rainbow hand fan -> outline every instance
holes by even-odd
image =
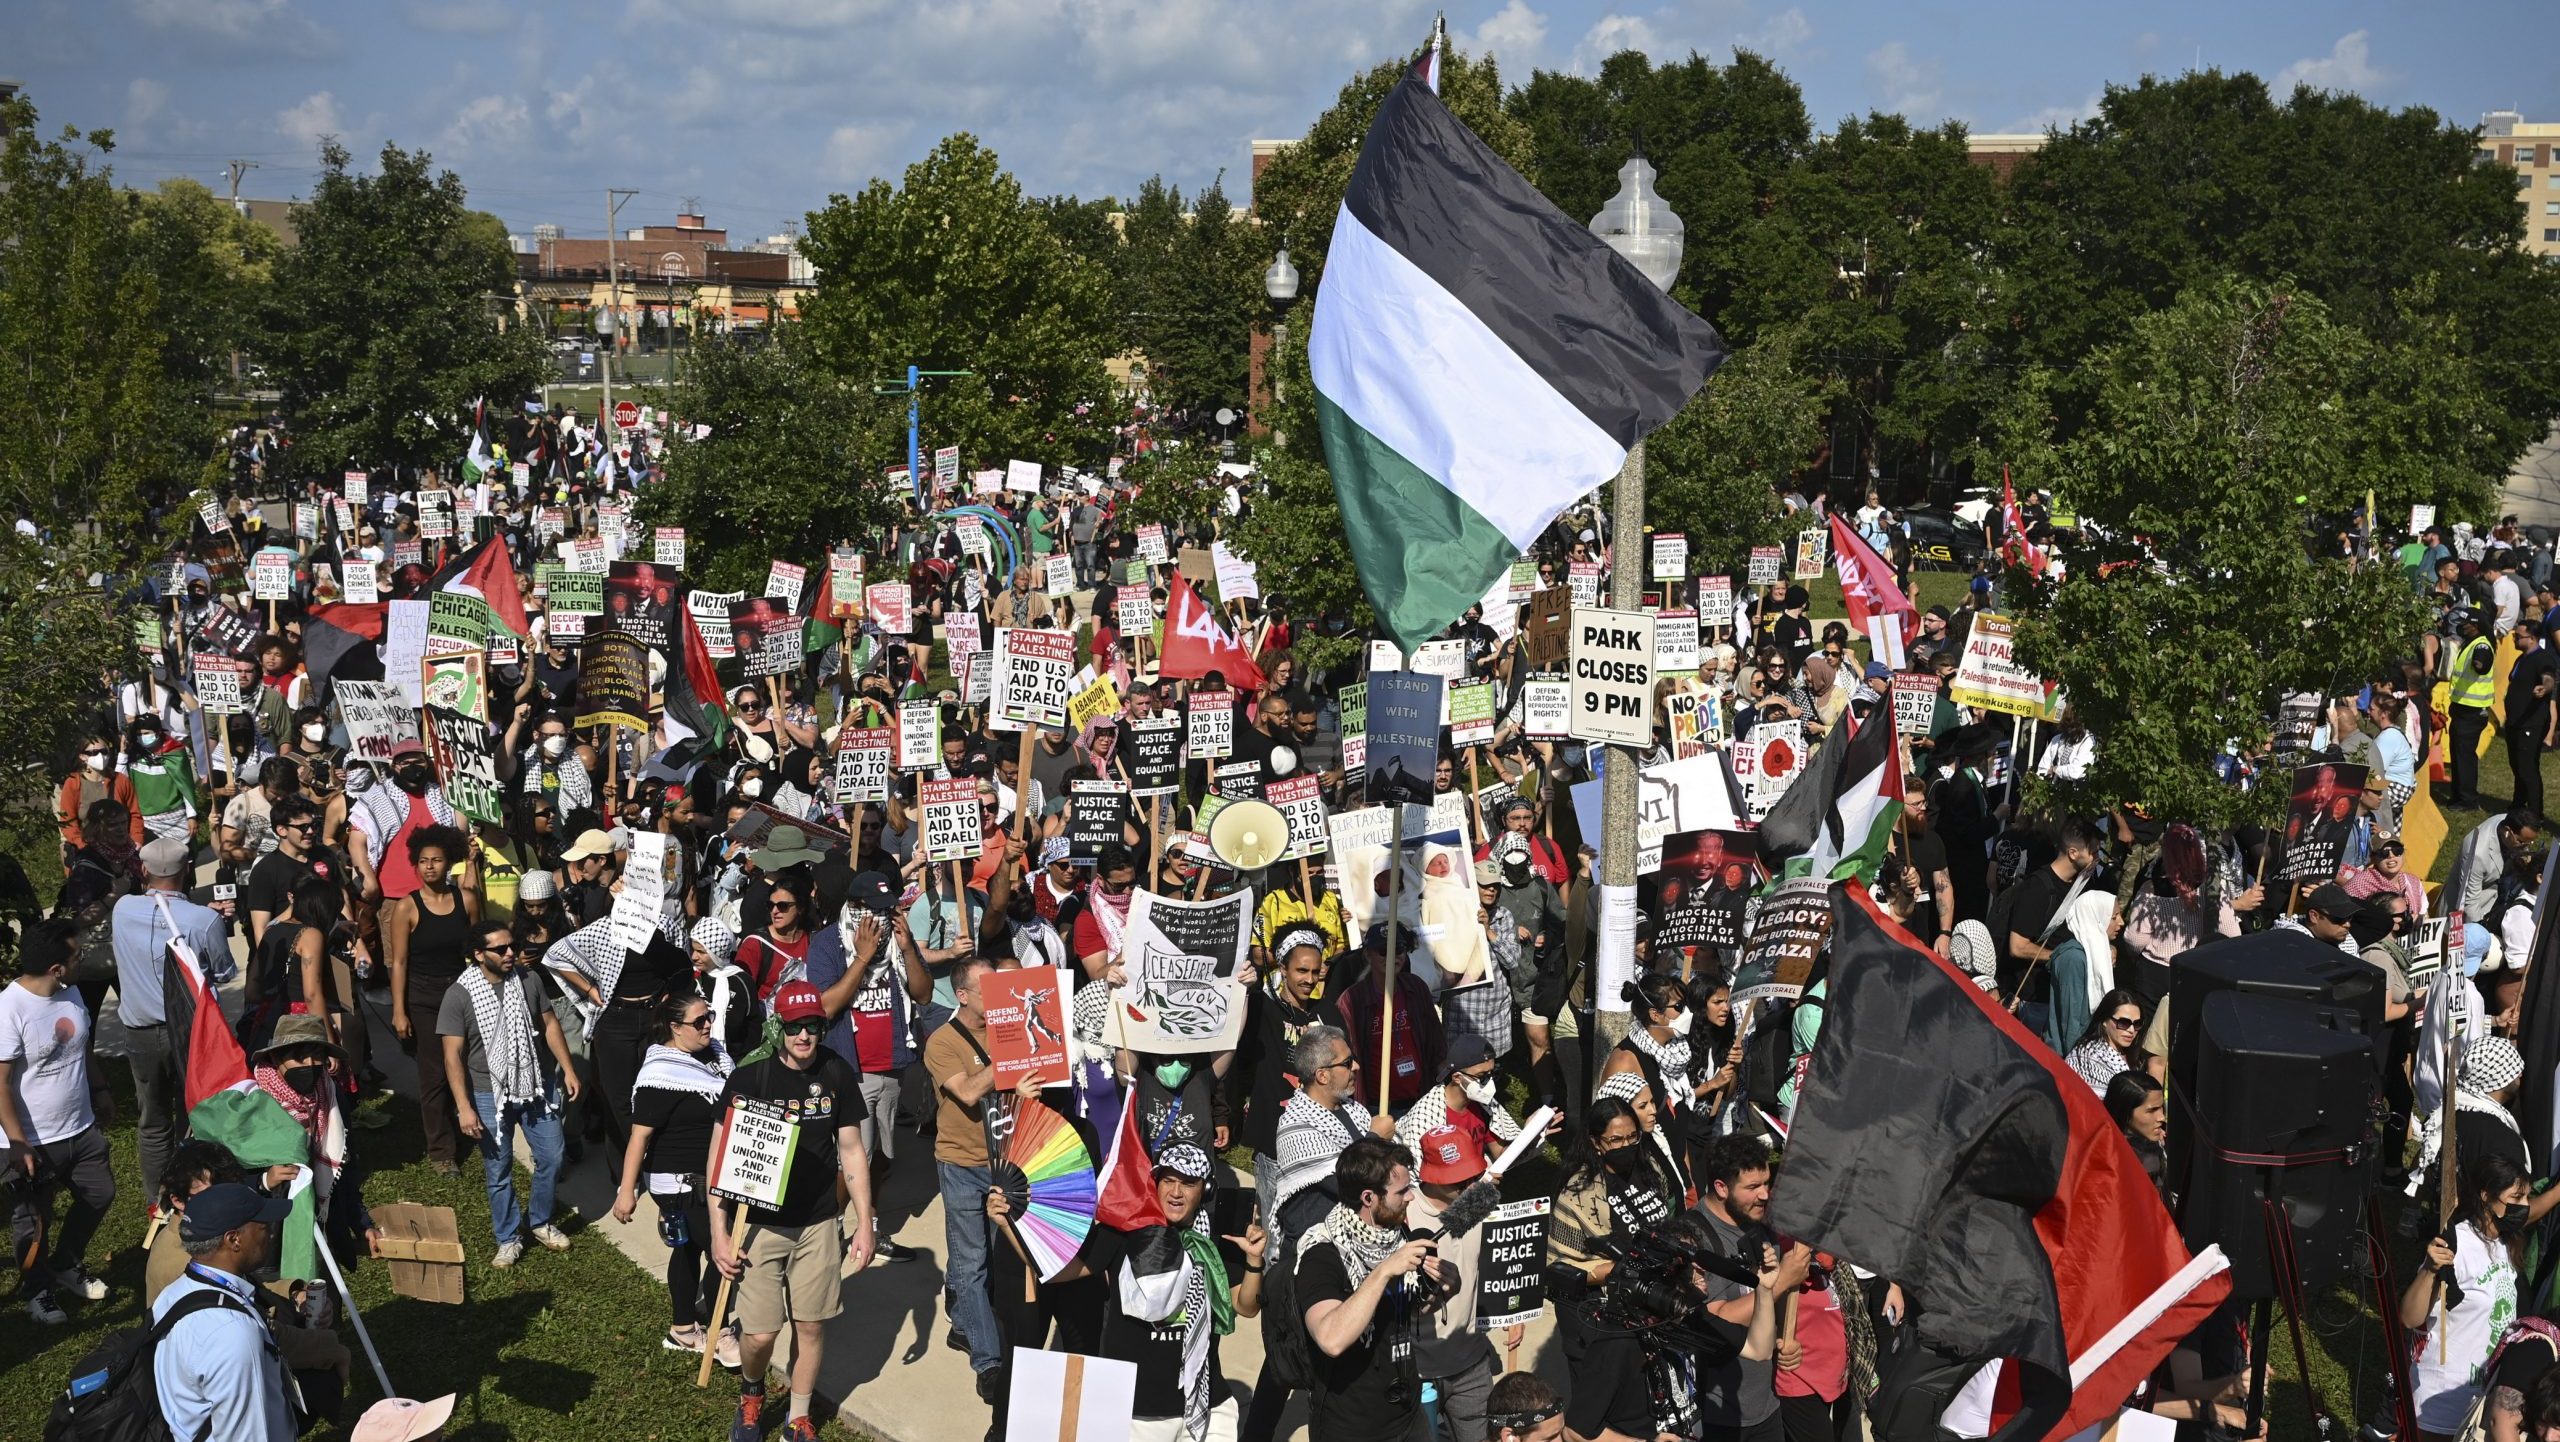
[[[1074,1259],[1092,1226],[1097,1207],[1096,1164],[1075,1128],[1056,1112],[1039,1104],[1024,1104],[1016,1113],[1010,1142],[992,1170],[994,1185],[1006,1193],[1015,1231],[1044,1281],[1052,1278]]]

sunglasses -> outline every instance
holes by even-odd
[[[2118,1016],[2112,1016],[2106,1019],[2108,1025],[2128,1030],[2136,1028],[2140,1023],[2140,1017]]]
[[[517,951],[516,945],[511,942],[506,944],[491,946],[484,945],[481,949],[484,953],[494,955],[511,955]]]
[[[675,1024],[680,1028],[707,1031],[711,1026],[711,1016],[706,1013],[701,1016],[680,1021]]]
[[[780,1023],[780,1030],[785,1036],[820,1035],[827,1029],[827,1022],[821,1019],[803,1019]]]
[[[312,831],[317,829],[319,824],[317,820],[307,818],[302,820],[277,823],[277,829],[284,829],[300,831]]]
[[[774,911],[785,911],[798,909],[799,904],[794,900],[775,898],[770,903],[770,909]]]

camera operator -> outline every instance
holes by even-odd
[[[1401,1442],[1412,1434],[1420,1408],[1414,1349],[1416,1316],[1435,1299],[1445,1270],[1429,1240],[1408,1240],[1404,1228],[1415,1191],[1411,1156],[1402,1146],[1375,1136],[1361,1136],[1341,1152],[1335,1167],[1336,1206],[1301,1239],[1295,1282],[1318,1374],[1309,1409],[1310,1442]]]
[[[1479,1132],[1451,1121],[1420,1137],[1420,1195],[1413,1202],[1410,1217],[1414,1232],[1438,1235],[1437,1254],[1450,1283],[1422,1320],[1417,1341],[1418,1374],[1432,1385],[1452,1436],[1463,1439],[1485,1435],[1487,1398],[1499,1371],[1490,1335],[1477,1327],[1477,1304],[1484,1234],[1477,1224],[1499,1201],[1499,1176],[1489,1174]],[[1501,1330],[1504,1349],[1516,1354],[1525,1330],[1516,1323]]]
[[[1701,1191],[1696,1216],[1711,1232],[1710,1248],[1727,1255],[1745,1255],[1746,1249],[1766,1238],[1772,1172],[1770,1152],[1757,1138],[1734,1134],[1715,1139],[1702,1153],[1699,1180]],[[1699,1411],[1707,1438],[1775,1442],[1785,1434],[1774,1387],[1772,1353],[1744,1351],[1708,1363],[1701,1358],[1697,1380]],[[1718,1277],[1710,1281],[1707,1311],[1727,1323],[1738,1325],[1751,1321],[1761,1303],[1752,1288]],[[1793,1277],[1789,1289],[1805,1280],[1806,1248],[1789,1249]]]
[[[1810,1258],[1808,1248],[1793,1246],[1783,1258],[1769,1242],[1756,1242],[1756,1284],[1735,1280],[1746,1264],[1699,1213],[1684,1213],[1656,1232],[1619,1248],[1627,1255],[1596,1302],[1585,1304],[1585,1346],[1564,1420],[1568,1435],[1583,1442],[1654,1442],[1700,1436],[1703,1383],[1718,1364],[1737,1360],[1765,1365],[1776,1352],[1777,1299],[1803,1284]],[[1708,1299],[1719,1290],[1735,1292],[1742,1316],[1738,1321]],[[1705,1437],[1734,1435],[1708,1422]]]

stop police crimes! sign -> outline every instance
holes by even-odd
[[[1652,734],[1652,694],[1655,670],[1656,623],[1651,613],[1577,608],[1572,615],[1570,735],[1583,741],[1639,746],[1650,744]]]

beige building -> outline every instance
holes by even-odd
[[[2480,161],[2510,166],[2516,171],[2518,197],[2525,210],[2525,249],[2545,257],[2560,256],[2560,122],[2527,122],[2515,111],[2494,111],[2483,115],[2478,154]]]

